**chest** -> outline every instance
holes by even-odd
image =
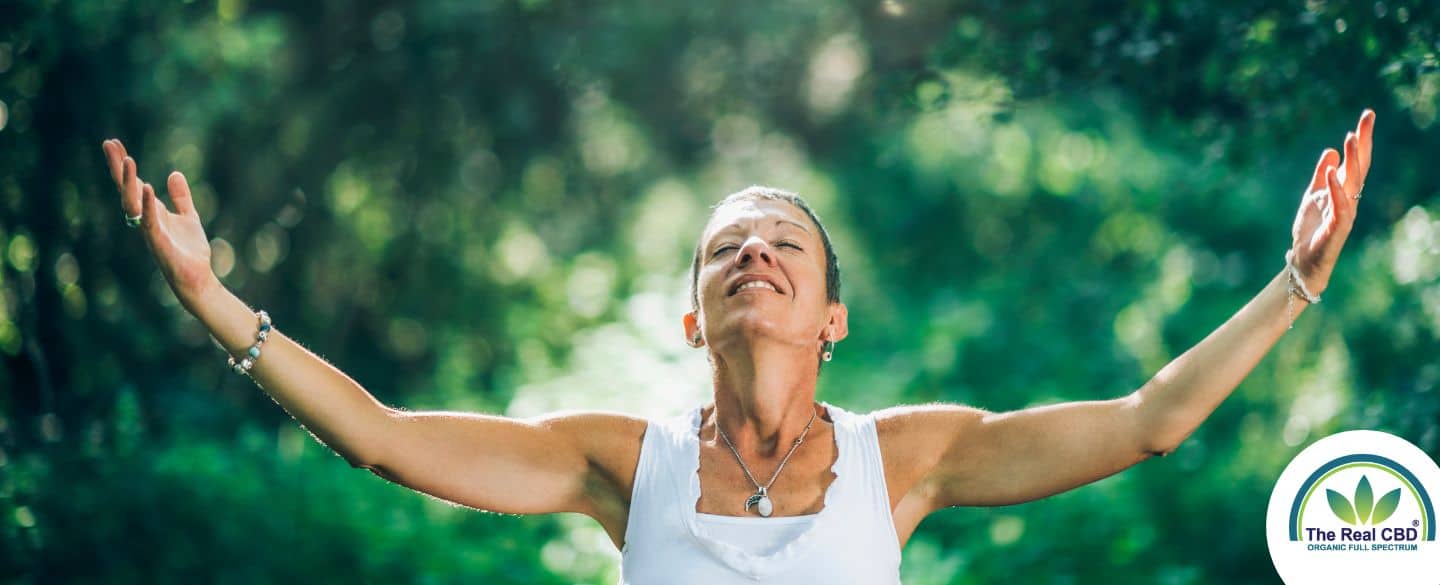
[[[825,494],[838,476],[832,470],[838,454],[831,434],[820,437],[811,437],[804,442],[781,468],[784,452],[772,458],[748,460],[744,462],[754,480],[749,479],[734,453],[722,443],[706,442],[700,443],[699,464],[700,496],[696,504],[696,512],[727,516],[755,516],[754,507],[748,513],[744,508],[746,501],[757,492],[756,484],[765,485],[775,478],[767,491],[773,506],[771,517],[801,516],[819,513],[824,508]]]
[[[809,437],[782,468],[770,490],[775,508],[769,519],[744,510],[744,503],[757,489],[727,446],[709,441],[667,441],[663,456],[655,459],[657,473],[644,473],[631,509],[630,538],[622,548],[622,583],[802,584],[839,583],[898,584],[899,550],[876,478],[876,458],[866,457],[855,440],[845,440],[848,451],[837,450],[832,434]],[[783,452],[776,457],[744,461],[757,482],[766,485],[784,457]],[[699,513],[676,512],[677,505]],[[693,473],[694,483],[685,480]]]

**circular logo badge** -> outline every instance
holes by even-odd
[[[1267,510],[1266,533],[1270,556],[1280,577],[1288,585],[1317,585],[1374,582],[1389,585],[1440,585],[1440,544],[1436,540],[1436,513],[1433,501],[1440,493],[1440,469],[1432,458],[1405,439],[1379,431],[1358,430],[1329,435],[1306,448],[1289,463],[1274,486]]]

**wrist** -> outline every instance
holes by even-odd
[[[202,314],[206,306],[212,306],[216,304],[220,296],[228,291],[213,272],[208,273],[195,284],[177,289],[177,297],[183,307],[190,313],[198,318],[203,318]]]
[[[1282,270],[1282,278],[1286,279],[1289,287],[1297,299],[1312,304],[1318,301],[1328,287],[1328,274],[1320,274],[1321,270],[1315,267],[1303,268],[1295,260],[1296,254],[1293,250],[1287,251],[1285,258],[1286,265]]]
[[[1299,309],[1303,310],[1307,306],[1321,302],[1319,292],[1311,289],[1293,262],[1293,252],[1287,253],[1285,265],[1279,278],[1286,288],[1286,323],[1287,329],[1293,328],[1294,321],[1297,314],[1296,305],[1298,300],[1300,304]]]

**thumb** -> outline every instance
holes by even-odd
[[[168,178],[168,192],[175,207],[178,213],[184,215],[195,215],[196,211],[194,207],[192,195],[186,179],[182,173],[178,171],[173,171]]]

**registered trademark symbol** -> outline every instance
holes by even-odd
[[[1418,519],[1416,520],[1412,520],[1412,527],[1417,527],[1419,526],[1419,522]]]

